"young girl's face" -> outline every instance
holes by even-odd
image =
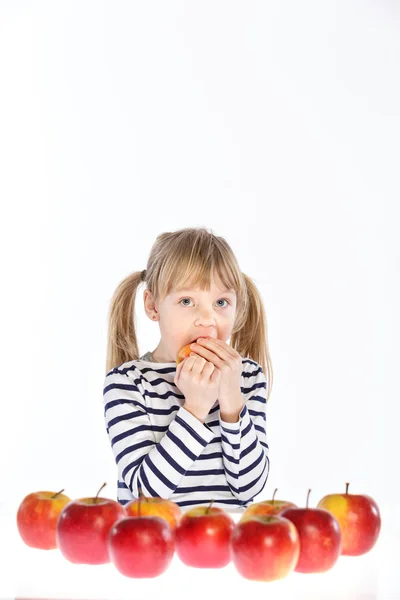
[[[218,277],[211,280],[210,290],[201,290],[197,287],[190,286],[184,289],[175,289],[163,300],[157,303],[152,315],[156,314],[159,321],[161,339],[157,348],[153,353],[153,357],[156,362],[170,362],[175,361],[178,353],[183,347],[203,336],[210,336],[226,342],[230,336],[234,324],[236,312],[236,293],[231,290],[227,290]]]

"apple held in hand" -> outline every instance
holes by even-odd
[[[56,493],[49,491],[40,491],[29,494],[24,498],[19,506],[17,513],[17,527],[23,541],[29,546],[34,548],[48,550],[57,548],[56,535],[56,527],[60,512],[71,500],[68,496],[61,493],[65,490],[61,490],[60,492]]]
[[[177,365],[185,359],[185,358],[189,357],[192,351],[190,348],[190,345],[197,340],[194,340],[185,346],[179,351],[176,359],[176,363]]]
[[[139,498],[131,500],[131,501],[124,505],[127,516],[134,517],[138,516],[142,517],[147,516],[157,516],[164,519],[169,525],[172,531],[174,532],[182,514],[180,506],[173,501],[159,497],[147,497],[142,494],[140,486],[139,487]]]
[[[108,540],[108,546],[110,559],[120,573],[128,577],[139,578],[148,578],[155,577],[163,573],[168,567],[172,560],[175,549],[174,532],[165,519],[158,516],[129,516],[117,521],[110,530]],[[142,501],[139,496],[139,512],[140,514]]]
[[[280,513],[280,517],[288,519],[296,526],[300,540],[300,552],[297,564],[294,570],[298,572],[307,573],[315,573],[327,571],[332,568],[338,559],[341,551],[341,532],[339,524],[335,517],[328,511],[324,509],[318,509],[308,508],[308,501],[311,490],[308,490],[306,508],[287,508]]]
[[[248,579],[259,581],[272,581],[284,578],[292,572],[296,566],[300,551],[299,535],[295,526],[291,521],[276,515],[255,515],[243,521],[239,521],[234,527],[231,537],[232,561],[240,575]]]
[[[255,503],[249,506],[245,509],[239,522],[241,522],[256,515],[259,516],[277,515],[281,512],[286,508],[295,508],[298,506],[293,503],[289,501],[279,500],[275,500],[275,495],[278,489],[275,489],[271,500],[266,500]]]
[[[355,556],[361,555],[369,551],[375,544],[379,535],[381,523],[380,511],[375,501],[369,496],[365,495],[349,494],[348,491],[349,483],[346,483],[346,490],[344,494],[339,493],[326,495],[319,502],[317,506],[327,510],[335,516],[339,523],[342,535],[342,547],[341,554]]]
[[[83,498],[71,501],[61,512],[57,523],[56,534],[57,544],[63,556],[72,563],[95,564],[101,564],[110,562],[107,540],[110,529],[118,519],[126,517],[126,512],[123,506],[118,502],[108,498],[97,497],[101,490],[106,484],[104,483],[95,497]]]
[[[212,506],[213,500],[209,506],[195,506],[183,514],[176,529],[176,551],[181,561],[188,566],[202,568],[223,568],[231,561],[230,537],[235,523],[229,514],[221,508]]]

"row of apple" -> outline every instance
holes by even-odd
[[[315,508],[308,508],[309,489],[305,508],[299,508],[292,502],[275,499],[276,489],[271,500],[254,503],[245,509],[239,521],[235,523],[227,511],[212,505],[198,505],[182,513],[180,506],[170,500],[141,495],[123,506],[112,499],[98,496],[104,484],[95,496],[72,500],[61,492],[56,493],[45,491],[31,493],[22,500],[17,511],[17,526],[22,539],[28,546],[46,550],[58,548],[66,559],[74,563],[97,564],[112,562],[124,576],[138,578],[156,577],[164,572],[171,562],[175,551],[185,565],[201,568],[222,568],[232,561],[240,575],[248,579],[260,581],[271,581],[284,578],[294,571],[305,573],[323,572],[332,568],[341,554],[356,556],[368,552],[378,540],[382,520],[377,504],[370,496],[349,494],[347,483],[345,494],[331,494],[323,497]]]

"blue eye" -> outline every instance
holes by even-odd
[[[227,302],[229,305],[229,302],[225,299],[220,299],[223,301]],[[219,299],[218,301],[220,301]]]
[[[190,300],[190,298],[184,298],[180,300],[180,303],[184,301],[185,300]],[[225,299],[221,299],[219,300],[218,301],[218,302],[222,300],[223,301],[227,302],[229,305],[229,302]],[[188,306],[186,303],[185,306]],[[222,308],[225,306],[221,307]]]

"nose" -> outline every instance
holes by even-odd
[[[212,327],[215,323],[215,317],[213,314],[212,308],[204,306],[199,308],[196,318],[195,325],[205,327]]]

